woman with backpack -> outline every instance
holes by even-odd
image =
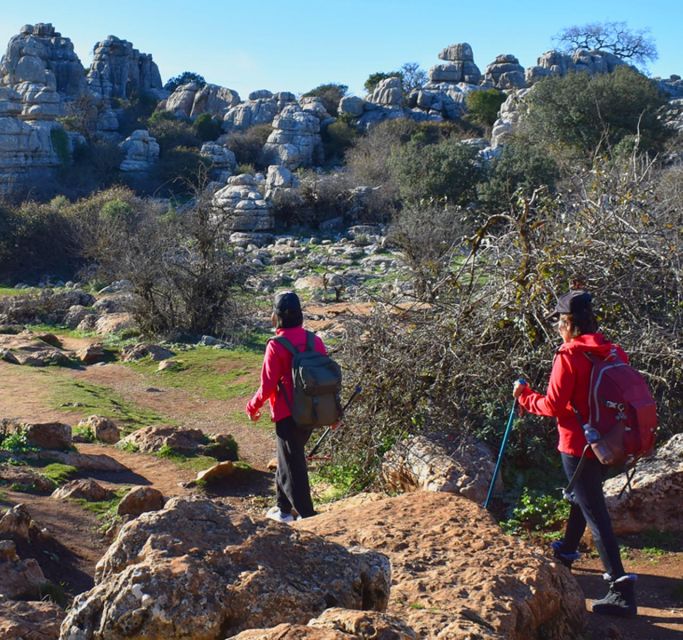
[[[299,297],[292,291],[278,294],[275,298],[271,319],[276,332],[276,338],[268,341],[265,352],[259,388],[246,406],[247,415],[255,423],[261,416],[261,408],[268,400],[270,407],[271,418],[275,423],[277,440],[276,503],[265,515],[279,522],[293,522],[292,511],[293,507],[302,519],[315,515],[311,495],[304,447],[310,438],[312,431],[298,426],[292,417],[291,405],[294,391],[292,377],[292,354],[277,338],[286,340],[298,351],[303,351],[312,335],[303,328],[303,315]],[[313,348],[317,353],[327,354],[325,346],[318,336],[313,337]]]
[[[622,349],[610,342],[598,331],[597,323],[592,307],[592,297],[586,292],[577,288],[560,297],[553,312],[547,319],[555,322],[563,342],[556,353],[546,394],[542,395],[521,382],[515,382],[513,394],[522,408],[532,414],[556,418],[559,435],[559,449],[564,470],[569,480],[574,482],[570,496],[571,508],[563,539],[552,544],[555,557],[568,568],[579,557],[578,546],[587,523],[591,530],[594,542],[606,572],[604,576],[610,586],[605,597],[593,603],[592,612],[625,617],[635,616],[637,612],[635,597],[635,575],[626,573],[623,567],[617,542],[606,505],[602,485],[608,469],[596,457],[590,447],[584,452],[587,440],[582,427],[589,414],[589,395],[592,364],[587,354],[603,359],[616,350],[616,357],[627,363],[629,358]],[[574,479],[582,454],[586,457]]]

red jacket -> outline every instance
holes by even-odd
[[[589,412],[589,389],[592,364],[584,354],[588,351],[598,357],[606,357],[614,346],[619,358],[628,363],[628,357],[622,348],[606,340],[601,333],[580,335],[569,342],[561,345],[555,356],[546,395],[542,395],[526,386],[517,400],[526,411],[538,415],[556,417],[559,434],[558,451],[574,456],[580,456],[586,443],[582,428],[572,408],[572,404],[576,407],[583,419],[587,421]],[[595,457],[590,448],[586,456]]]
[[[283,382],[285,391],[291,403],[293,395],[292,368],[292,355],[287,348],[272,339],[267,344],[261,374],[261,382],[259,388],[247,405],[247,412],[251,415],[255,414],[269,399],[271,419],[276,422],[292,415],[289,407],[279,388],[279,381]],[[276,336],[282,336],[288,339],[298,350],[303,351],[306,344],[306,331],[301,327],[283,329],[276,329]],[[314,347],[316,351],[323,354],[328,353],[321,339],[316,335],[314,339]]]

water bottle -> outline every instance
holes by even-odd
[[[592,427],[588,424],[584,424],[583,429],[584,433],[587,443],[592,444],[597,442],[601,439],[601,435],[598,430]]]
[[[586,440],[591,446],[593,452],[601,463],[609,465],[613,463],[613,453],[609,445],[603,440],[599,431],[588,424],[584,424],[583,428]]]

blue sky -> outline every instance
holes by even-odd
[[[7,42],[25,23],[52,22],[58,31],[73,41],[77,53],[86,67],[91,61],[93,44],[111,34],[130,41],[140,51],[152,54],[164,80],[185,70],[197,71],[208,81],[235,89],[244,97],[254,89],[289,90],[299,94],[327,81],[348,84],[352,93],[362,95],[362,84],[371,72],[395,70],[406,62],[416,62],[426,69],[438,62],[439,50],[453,43],[468,42],[473,46],[475,61],[481,70],[500,53],[516,54],[524,68],[535,64],[537,56],[554,46],[552,39],[563,27],[603,21],[625,21],[631,29],[649,28],[659,51],[659,60],[649,65],[650,74],[665,77],[675,73],[683,75],[683,2],[679,0],[573,0],[569,3],[495,1],[421,0],[347,0],[306,2],[302,0],[217,1],[157,0],[120,0],[113,2],[34,0],[28,3],[2,1],[0,47],[3,53]]]

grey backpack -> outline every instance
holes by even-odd
[[[271,338],[286,348],[292,355],[293,398],[290,400],[281,382],[280,387],[295,422],[301,428],[309,429],[335,424],[341,417],[341,409],[339,395],[341,391],[342,375],[340,366],[327,355],[314,351],[314,333],[307,331],[306,345],[304,351],[298,351],[288,339],[281,336]]]

